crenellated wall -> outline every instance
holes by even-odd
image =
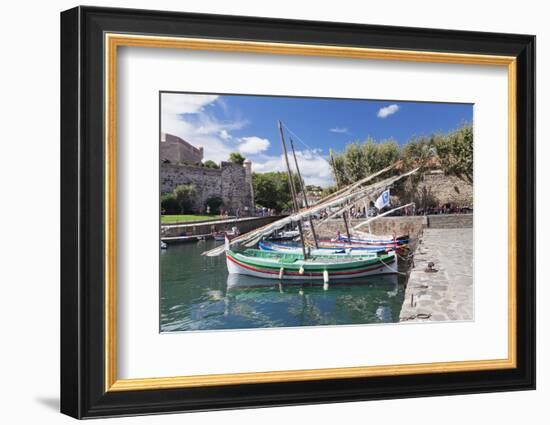
[[[188,165],[164,163],[160,163],[160,189],[162,194],[173,191],[176,186],[183,184],[194,184],[197,194],[193,208],[197,211],[205,206],[206,201],[212,197],[220,197],[223,201],[223,208],[233,214],[240,208],[240,215],[245,215],[246,208],[253,212],[253,197],[250,183],[247,177],[248,168],[233,163],[222,162],[221,167],[217,169]]]

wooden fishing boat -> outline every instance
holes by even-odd
[[[274,235],[274,238],[280,240],[291,240],[295,238],[300,236],[300,235],[299,231],[295,230],[290,230],[292,231],[283,231],[279,232]]]
[[[279,121],[278,125],[281,138],[283,157],[285,161],[293,204],[293,213],[231,240],[227,239],[224,245],[202,253],[206,256],[226,255],[227,268],[230,274],[246,275],[264,279],[274,279],[296,283],[302,281],[322,281],[324,289],[328,289],[328,283],[332,280],[348,280],[362,277],[397,273],[397,256],[393,249],[405,247],[392,239],[392,244],[363,244],[352,241],[324,241],[324,245],[320,243],[315,228],[338,214],[343,216],[347,232],[349,236],[349,224],[346,218],[348,210],[355,204],[376,196],[394,183],[416,172],[417,168],[399,175],[391,176],[366,185],[367,183],[395,167],[398,163],[381,170],[331,194],[315,205],[309,206],[305,200],[305,209],[300,208],[297,201],[297,189],[307,198],[291,139],[291,141],[299,185],[296,189],[290,167],[283,132],[283,124]],[[266,238],[289,228],[297,228],[302,250],[301,253],[292,252],[270,251],[251,248]],[[309,247],[303,225],[307,221],[309,225],[308,230],[316,248],[321,250],[312,253]],[[313,218],[326,211],[333,212],[314,226]],[[325,252],[322,248],[344,250],[345,252]],[[379,253],[368,252],[381,250],[389,250]],[[380,217],[390,213],[390,211],[379,215]],[[360,225],[369,224],[368,219]],[[346,248],[352,249],[346,252]]]
[[[215,241],[225,241],[226,237],[230,239],[231,239],[239,235],[239,230],[235,227],[233,227],[231,231],[226,231],[216,232],[212,234],[213,237]]]
[[[320,247],[317,249],[309,247],[306,250],[312,255],[335,254],[349,254],[350,252],[359,253],[365,256],[369,255],[376,256],[379,251],[385,252],[388,249],[380,249],[373,245],[372,246],[362,247],[336,248],[338,247]],[[258,243],[258,248],[265,251],[275,251],[301,254],[303,251],[300,243],[284,243],[273,241],[263,240]]]
[[[402,174],[396,176],[392,176],[364,187],[360,186],[365,184],[370,180],[391,169],[394,166],[390,166],[359,181],[330,195],[322,201],[314,205],[249,232],[231,239],[230,246],[239,246],[250,247],[254,246],[262,240],[289,226],[298,225],[304,220],[311,216],[316,215],[323,211],[331,210],[337,208],[349,208],[348,206],[361,201],[368,196],[372,196],[399,180],[404,178],[416,172],[417,168]],[[222,245],[204,252],[202,255],[209,256],[215,256],[224,254],[226,247]],[[337,247],[335,242],[327,241],[322,248],[337,248],[339,249],[346,248],[346,244],[340,242]],[[347,247],[356,248],[353,244]],[[402,245],[403,248],[408,245]],[[379,215],[382,216],[387,213]]]
[[[297,281],[310,280],[320,280],[326,283],[333,280],[339,280],[376,275],[397,273],[397,259],[394,252],[384,253],[374,257],[370,255],[352,254],[343,255],[323,254],[313,255],[305,260],[302,254],[286,253],[271,251],[264,251],[256,249],[246,249],[240,252],[227,249],[226,254],[227,267],[230,274],[243,274],[261,278]]]
[[[340,249],[370,250],[374,251],[389,250],[394,250],[398,249],[403,250],[408,248],[408,244],[404,244],[392,243],[375,245],[373,244],[366,244],[358,242],[351,242],[326,239],[319,239],[318,244],[319,248]]]
[[[368,233],[358,232],[354,232],[351,238],[352,243],[369,244],[380,245],[397,243],[398,244],[407,244],[409,241],[409,235],[402,235],[398,236],[388,235],[376,235]],[[338,234],[335,240],[340,241],[347,242],[350,240],[346,235]]]

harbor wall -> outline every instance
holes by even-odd
[[[441,229],[464,228],[473,228],[473,214],[442,214],[440,215],[416,216],[384,217],[377,219],[370,223],[370,232],[376,234],[393,234],[394,232],[399,235],[404,234],[417,235],[425,228]],[[341,219],[330,220],[317,230],[320,237],[333,237],[338,230],[345,235],[345,226]],[[365,221],[364,217],[363,219],[351,219],[351,228]],[[369,233],[369,226],[368,224],[358,229]]]
[[[222,231],[230,231],[233,227],[237,227],[240,233],[245,233],[280,219],[283,216],[267,216],[263,217],[255,217],[237,218],[222,220],[216,220],[204,222],[173,225],[165,225],[161,226],[161,235],[164,237],[189,236],[196,235],[204,235]]]
[[[439,229],[462,228],[473,228],[473,214],[448,214],[446,215],[430,215],[426,216],[427,220],[426,227],[429,228]]]
[[[399,235],[406,234],[413,236],[420,234],[423,229],[428,228],[442,229],[463,228],[471,228],[473,223],[473,214],[458,214],[453,215],[410,216],[394,217],[382,217],[370,223],[370,231],[375,234],[391,234],[395,233]],[[162,225],[162,236],[169,237],[187,235],[202,235],[222,231],[230,231],[235,225],[241,234],[245,233],[284,217],[282,216],[268,216],[262,217],[231,218],[231,219],[168,225]],[[345,235],[345,227],[342,219],[334,219],[315,229],[320,238],[332,238],[339,231]],[[352,219],[351,227],[358,225],[366,219]],[[359,229],[368,232],[369,224]]]
[[[473,185],[455,176],[450,175],[446,175],[440,170],[431,170],[423,173],[420,181],[413,187],[410,180],[405,180],[403,185],[399,185],[392,190],[392,198],[395,198],[395,204],[404,204],[414,201],[417,208],[428,207],[436,207],[447,203],[460,206],[464,205],[473,206]]]
[[[377,234],[393,234],[393,232],[400,235],[405,234],[416,235],[423,229],[425,220],[423,216],[409,216],[405,217],[383,217],[373,221],[370,225],[370,232]],[[342,219],[336,219],[328,221],[317,229],[318,236],[322,238],[333,238],[338,231],[345,236],[346,231],[344,223]],[[366,220],[364,219],[353,219],[350,223],[350,228],[355,226]],[[357,229],[365,232],[369,232],[369,224]]]

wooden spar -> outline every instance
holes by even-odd
[[[282,218],[274,222],[267,224],[249,232],[236,237],[230,241],[230,246],[237,244],[243,244],[246,246],[257,243],[263,236],[268,235],[280,229],[289,224],[295,223],[307,217],[312,214],[317,214],[323,210],[359,201],[366,195],[370,195],[413,173],[418,172],[418,167],[398,176],[391,177],[370,185],[365,188],[357,188],[353,192],[347,193],[341,193],[338,197],[329,199],[325,198],[320,202],[296,214]],[[223,245],[222,245],[208,251],[203,252],[201,255],[212,256],[223,254],[225,250]],[[377,172],[366,179],[372,178],[381,172]]]
[[[353,208],[353,204],[348,204],[335,212],[322,219],[318,224],[318,228],[330,219],[336,216],[344,213],[350,209]],[[364,197],[358,199],[358,200],[363,199],[370,196],[368,195],[370,194],[365,194]]]
[[[304,182],[302,179],[298,164],[294,146],[293,139],[290,137],[289,139],[293,155],[297,173],[299,180],[301,189],[304,199],[305,208],[309,208],[309,204],[308,204],[306,191],[304,186]],[[308,219],[310,227],[314,241],[315,248],[319,249],[317,237],[313,223],[312,217],[309,215]]]
[[[366,183],[374,178],[379,176],[394,168],[402,162],[398,161],[393,164],[381,170],[358,181],[350,185],[340,189],[324,198],[323,198],[321,202],[327,202],[337,197],[350,193],[354,191]]]
[[[278,124],[284,158],[288,173],[289,184],[295,212],[298,213],[299,209],[296,197],[296,191],[293,180],[287,152],[286,145],[283,132],[282,124],[279,119]],[[307,258],[307,254],[305,246],[305,240],[301,220],[299,220],[297,224],[299,230],[302,247],[303,255],[305,260]]]
[[[414,205],[414,203],[411,203],[395,208],[384,213],[376,216],[361,223],[354,227],[354,230],[359,228],[366,224],[368,224],[373,221],[379,218],[387,215],[395,211]]]
[[[332,151],[332,149],[330,149],[330,155],[331,163],[336,181],[337,189],[340,190],[340,183],[338,177],[334,159]],[[345,226],[345,228],[347,235],[349,241],[351,241],[351,235],[347,218],[347,213],[345,210],[342,215]]]
[[[348,218],[348,214],[346,210],[343,214],[343,218],[345,226],[346,233],[349,241],[350,239],[351,241],[351,236],[349,226],[347,216]]]

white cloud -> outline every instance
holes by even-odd
[[[237,146],[229,132],[243,128],[248,123],[244,121],[220,121],[204,108],[220,100],[219,96],[212,95],[198,95],[174,93],[163,93],[161,100],[161,131],[178,136],[195,146],[204,148],[204,159],[219,162],[227,159],[230,153],[237,150]]]
[[[306,150],[302,151],[296,151],[296,154],[302,177],[307,185],[311,184],[326,187],[333,185],[334,183],[330,167],[326,159],[322,157],[319,151],[315,150]],[[261,155],[260,157],[252,160],[252,167],[255,172],[287,171],[285,163],[282,155],[276,156]],[[293,165],[294,163],[290,153],[291,168],[294,169]]]
[[[239,151],[252,161],[253,170],[257,172],[287,171],[281,155],[268,155],[264,153],[270,148],[270,140],[256,136],[238,137],[232,136],[231,132],[241,129],[247,125],[246,120],[223,121],[215,117],[207,107],[215,103],[223,108],[225,106],[217,96],[205,95],[170,94],[163,93],[162,97],[161,124],[161,131],[178,136],[195,146],[204,148],[204,159],[218,162],[227,160],[231,152]],[[296,152],[302,176],[307,184],[313,184],[325,187],[334,184],[329,165],[323,157],[320,150],[305,150]],[[289,152],[291,164],[293,164],[292,154]]]
[[[257,154],[263,152],[269,148],[270,144],[270,140],[254,136],[249,137],[243,137],[239,139],[240,144],[238,145],[238,149],[241,153],[248,154]]]
[[[224,140],[230,140],[232,137],[228,132],[226,129],[224,129],[220,131],[219,136]]]
[[[377,115],[380,118],[385,118],[397,112],[400,108],[399,106],[395,104],[390,105],[379,109]]]
[[[162,106],[161,110],[163,114],[194,114],[203,111],[205,106],[217,100],[219,96],[215,95],[199,95],[175,93],[162,93]]]
[[[336,133],[345,134],[349,133],[348,128],[345,128],[335,127],[328,130],[331,132]]]

